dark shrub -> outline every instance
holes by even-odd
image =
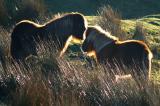
[[[0,24],[4,26],[10,26],[10,25],[20,21],[20,20],[27,19],[34,20],[40,17],[43,17],[46,10],[45,8],[45,4],[44,4],[43,0],[2,0],[0,3]]]
[[[6,25],[7,23],[8,18],[7,14],[6,9],[4,6],[4,0],[1,0],[0,5],[0,25]]]
[[[15,16],[14,19],[14,20],[19,21],[24,19],[28,19],[32,20],[38,18],[38,17],[42,17],[43,16],[45,11],[45,7],[43,1],[44,0],[33,0],[35,1],[31,0],[24,0],[26,1],[22,1],[18,3],[17,11]]]

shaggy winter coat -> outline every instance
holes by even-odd
[[[59,46],[60,54],[61,56],[66,50],[71,39],[75,38],[81,40],[83,39],[83,34],[86,29],[87,25],[86,20],[82,14],[78,13],[69,13],[52,20],[42,25],[37,24],[31,21],[25,20],[18,23],[13,30],[12,34],[11,35],[11,53],[12,57],[16,60],[22,60],[26,57],[32,54],[33,55],[37,55],[36,48],[36,44],[40,42],[41,41],[54,41],[54,42],[58,48]]]
[[[116,76],[115,75],[123,73],[124,74],[131,74],[134,79],[138,82],[140,80],[144,80],[142,81],[148,80],[150,76],[151,66],[152,53],[151,52],[147,45],[143,42],[142,41],[134,40],[119,41],[118,38],[114,37],[115,36],[110,35],[110,33],[103,30],[102,28],[98,27],[94,26],[96,27],[88,27],[88,28],[85,33],[85,39],[82,45],[82,48],[83,52],[89,56],[93,56],[96,58],[97,62],[101,64],[105,64],[106,67],[107,65],[107,71],[111,71],[109,72],[112,77]]]

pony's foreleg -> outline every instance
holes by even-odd
[[[72,40],[72,36],[70,36],[67,40],[63,48],[60,53],[59,57],[62,57],[63,55],[66,51],[69,45]]]

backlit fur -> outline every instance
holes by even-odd
[[[146,81],[148,80],[150,76],[151,66],[151,61],[152,57],[153,57],[151,52],[147,45],[143,42],[142,41],[134,40],[119,41],[119,39],[113,36],[108,32],[105,32],[102,28],[95,26],[91,26],[93,27],[88,27],[88,28],[85,32],[86,39],[84,41],[82,45],[82,49],[85,54],[88,54],[88,56],[93,56],[96,58],[97,62],[101,64],[105,64],[108,68],[108,70],[113,70],[108,73],[114,74],[113,77],[115,74],[119,74],[119,72],[117,72],[117,66],[119,69],[118,71],[122,71],[125,74],[131,74],[134,79],[138,82],[140,80]],[[114,73],[113,71],[114,69]]]
[[[87,22],[83,15],[79,13],[69,13],[61,16],[57,17],[42,25],[40,25],[31,21],[27,20],[24,20],[18,23],[13,30],[12,34],[11,35],[11,54],[14,59],[18,60],[22,60],[26,57],[32,54],[32,55],[36,55],[36,43],[38,43],[41,41],[53,41],[59,48],[60,52],[60,56],[62,56],[66,50],[69,44],[68,45],[68,41],[70,42],[72,37],[72,39],[84,40],[83,39],[83,34],[87,27]]]

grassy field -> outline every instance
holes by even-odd
[[[138,0],[134,1],[130,0],[117,0],[119,1],[111,0],[66,0],[67,1],[61,0],[33,0],[23,0],[25,1],[17,0],[1,0],[0,3],[0,24],[2,24],[4,26],[8,27],[14,24],[22,19],[28,19],[33,20],[39,18],[37,19],[42,19],[42,18],[44,14],[46,18],[46,13],[48,16],[48,13],[55,14],[59,12],[80,12],[86,15],[97,15],[97,11],[101,6],[105,5],[109,5],[113,7],[115,9],[119,11],[124,19],[128,19],[137,18],[152,14],[159,14],[160,8],[160,1],[158,0]]]
[[[102,67],[96,67],[87,61],[83,56],[80,50],[80,44],[72,44],[69,48],[65,56],[61,59],[56,57],[56,53],[53,53],[54,48],[50,49],[53,46],[49,44],[43,44],[39,46],[38,51],[38,57],[31,56],[26,60],[27,64],[27,68],[24,64],[19,65],[14,62],[10,62],[8,54],[9,50],[10,42],[10,32],[6,31],[5,29],[1,28],[0,35],[1,47],[5,53],[6,60],[7,64],[7,69],[8,70],[4,71],[1,65],[0,76],[0,105],[25,106],[159,106],[160,102],[160,29],[160,15],[150,15],[139,19],[121,20],[122,24],[122,28],[127,34],[127,38],[131,39],[135,31],[136,22],[138,21],[143,22],[144,27],[147,33],[147,41],[150,48],[153,52],[154,56],[152,63],[152,71],[151,80],[149,84],[145,89],[141,91],[136,84],[133,79],[125,79],[119,82],[115,83],[111,83],[107,82],[107,76],[106,72],[107,70]],[[98,16],[86,16],[88,21],[89,25],[95,25],[98,18]]]
[[[111,5],[113,8],[118,10],[122,14],[123,18],[136,18],[152,14],[158,14],[160,9],[159,4],[160,6],[160,1],[158,0],[138,0],[134,1],[130,0],[117,0],[119,1],[111,0],[93,0],[95,1],[89,0],[78,0],[74,1],[68,0],[66,1],[62,0],[56,1],[58,0],[45,0],[46,5],[47,4],[49,11],[54,12],[52,13],[61,12],[66,12],[64,11],[70,12],[77,11],[82,13],[86,15],[96,15],[99,8],[100,7],[104,5]]]

